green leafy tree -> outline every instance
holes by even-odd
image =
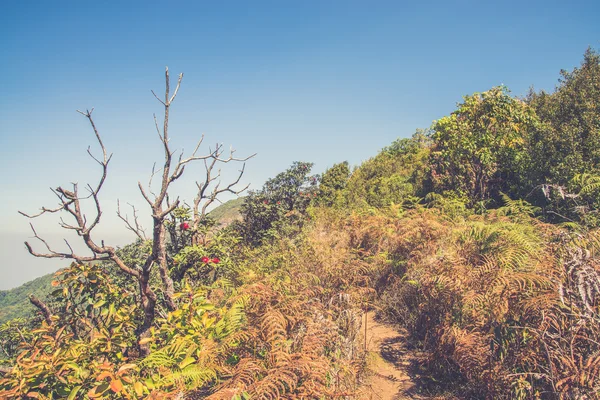
[[[243,221],[232,228],[239,229],[246,240],[250,243],[257,245],[267,238],[275,236],[279,230],[285,228],[287,219],[297,219],[302,217],[311,201],[317,196],[317,191],[319,176],[310,174],[313,164],[305,162],[294,162],[290,168],[267,181],[261,190],[252,192],[246,197],[241,210]]]
[[[525,103],[510,96],[508,90],[501,86],[482,93],[476,93],[470,96],[466,96],[464,100],[452,114],[435,122],[432,136],[434,143],[431,155],[431,178],[435,189],[440,192],[451,190],[469,198],[471,204],[486,200],[493,196],[498,196],[500,191],[511,193],[517,189],[517,184],[521,179],[523,167],[527,164],[527,154],[526,149],[528,133],[538,122],[535,111]]]
[[[29,295],[34,295],[39,298],[43,299],[52,290],[50,284],[52,280],[52,274],[48,274],[26,283],[16,288],[4,291],[0,291],[0,325],[15,318],[28,318],[35,309],[29,300]]]
[[[359,206],[384,207],[394,204],[413,203],[417,200],[415,196],[420,195],[426,186],[426,174],[429,150],[429,139],[425,131],[419,130],[410,138],[398,139],[389,146],[385,148],[376,156],[365,162],[357,169],[353,173],[349,179],[345,191],[346,205],[351,208]]]
[[[562,70],[559,84],[554,93],[550,94],[543,92],[537,93],[531,92],[528,97],[528,101],[535,110],[543,123],[532,134],[531,145],[532,159],[536,161],[531,166],[531,180],[538,184],[547,183],[566,185],[576,174],[597,173],[600,165],[600,55],[590,48],[585,53],[581,66],[570,72]]]
[[[323,173],[319,187],[319,197],[318,204],[326,206],[330,206],[338,201],[343,190],[346,186],[351,173],[348,162],[344,160],[344,162],[336,164]]]
[[[135,328],[142,316],[136,305],[135,294],[115,285],[103,266],[97,265],[74,264],[58,272],[52,285],[56,289],[52,293],[55,315],[49,316],[38,328],[26,333],[19,345],[19,351],[10,373],[0,380],[0,398],[36,398],[40,399],[63,398],[82,398],[83,392],[88,390],[88,396],[94,398],[106,393],[105,398],[134,398],[123,393],[123,384],[132,381],[127,377],[135,371],[127,364],[136,343]],[[105,381],[107,374],[111,376],[110,381]]]

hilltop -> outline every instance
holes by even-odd
[[[240,197],[235,199],[230,200],[220,205],[211,211],[208,215],[215,220],[218,226],[227,226],[236,221],[240,221],[242,217],[240,211],[242,205],[244,201],[244,197]]]
[[[181,161],[172,165],[167,130],[169,102],[165,103],[165,123],[161,138],[166,156],[161,190],[152,203],[155,242],[139,240],[119,250],[93,242],[76,193],[58,188],[65,209],[74,216],[89,249],[106,260],[94,264],[67,253],[75,262],[56,274],[47,304],[38,306],[44,318],[0,328],[0,342],[5,354],[0,371],[0,398],[85,398],[318,399],[420,398],[439,399],[584,399],[600,397],[600,71],[600,55],[589,48],[579,68],[563,72],[554,93],[532,92],[525,98],[515,98],[504,85],[463,97],[456,110],[408,138],[399,138],[355,168],[341,161],[320,175],[312,174],[312,162],[297,161],[234,204],[226,203],[222,216],[240,214],[233,222],[215,227],[203,212],[224,191],[239,192],[217,184],[210,192],[212,166],[223,159],[220,146],[206,155],[206,178],[192,207],[164,202],[170,183],[183,174]],[[99,163],[105,175],[108,159]]]

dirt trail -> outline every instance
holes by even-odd
[[[367,327],[366,338],[368,350],[373,359],[370,365],[370,376],[365,385],[366,400],[389,400],[422,399],[426,398],[417,394],[417,387],[408,372],[415,359],[414,352],[407,348],[406,333],[380,321],[376,320],[373,313],[369,312],[366,319]]]

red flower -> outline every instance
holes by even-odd
[[[220,259],[216,257],[212,259],[213,264],[214,263],[217,264],[220,262]]]
[[[191,227],[190,226],[188,222],[182,222],[180,225],[180,229],[183,230],[187,230]]]
[[[263,201],[264,204],[268,204],[268,201],[266,200]]]
[[[280,202],[279,200],[277,203],[278,205],[282,203]]]
[[[202,262],[206,264],[210,262],[210,261],[209,257],[205,256],[204,255],[201,259]]]

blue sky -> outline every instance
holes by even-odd
[[[73,182],[96,182],[98,169],[84,151],[95,142],[87,123],[75,110],[95,107],[95,119],[109,151],[114,153],[103,197],[105,216],[99,234],[109,242],[123,244],[132,239],[114,216],[117,197],[146,211],[136,188],[137,180],[147,181],[153,162],[161,159],[161,148],[154,131],[152,114],[162,111],[149,89],[162,92],[164,67],[168,65],[172,74],[186,73],[171,116],[172,147],[190,150],[203,132],[208,143],[221,142],[235,147],[240,155],[259,152],[247,166],[246,181],[255,188],[297,160],[314,162],[317,173],[344,159],[355,165],[368,158],[398,137],[408,137],[418,128],[428,128],[432,121],[450,113],[462,96],[503,83],[516,95],[523,95],[531,85],[538,89],[553,90],[561,70],[578,66],[587,47],[600,48],[600,2],[577,2],[473,2],[322,1],[181,1],[176,4],[149,1],[137,2],[5,2],[0,18],[2,61],[0,65],[0,180],[3,190],[0,212],[0,289],[10,288],[67,263],[30,258],[21,243],[29,237],[28,223],[16,210],[34,211],[41,206],[56,204],[48,188]],[[63,235],[54,218],[36,221],[36,228],[58,246]],[[174,191],[191,200],[195,170],[175,187]]]

